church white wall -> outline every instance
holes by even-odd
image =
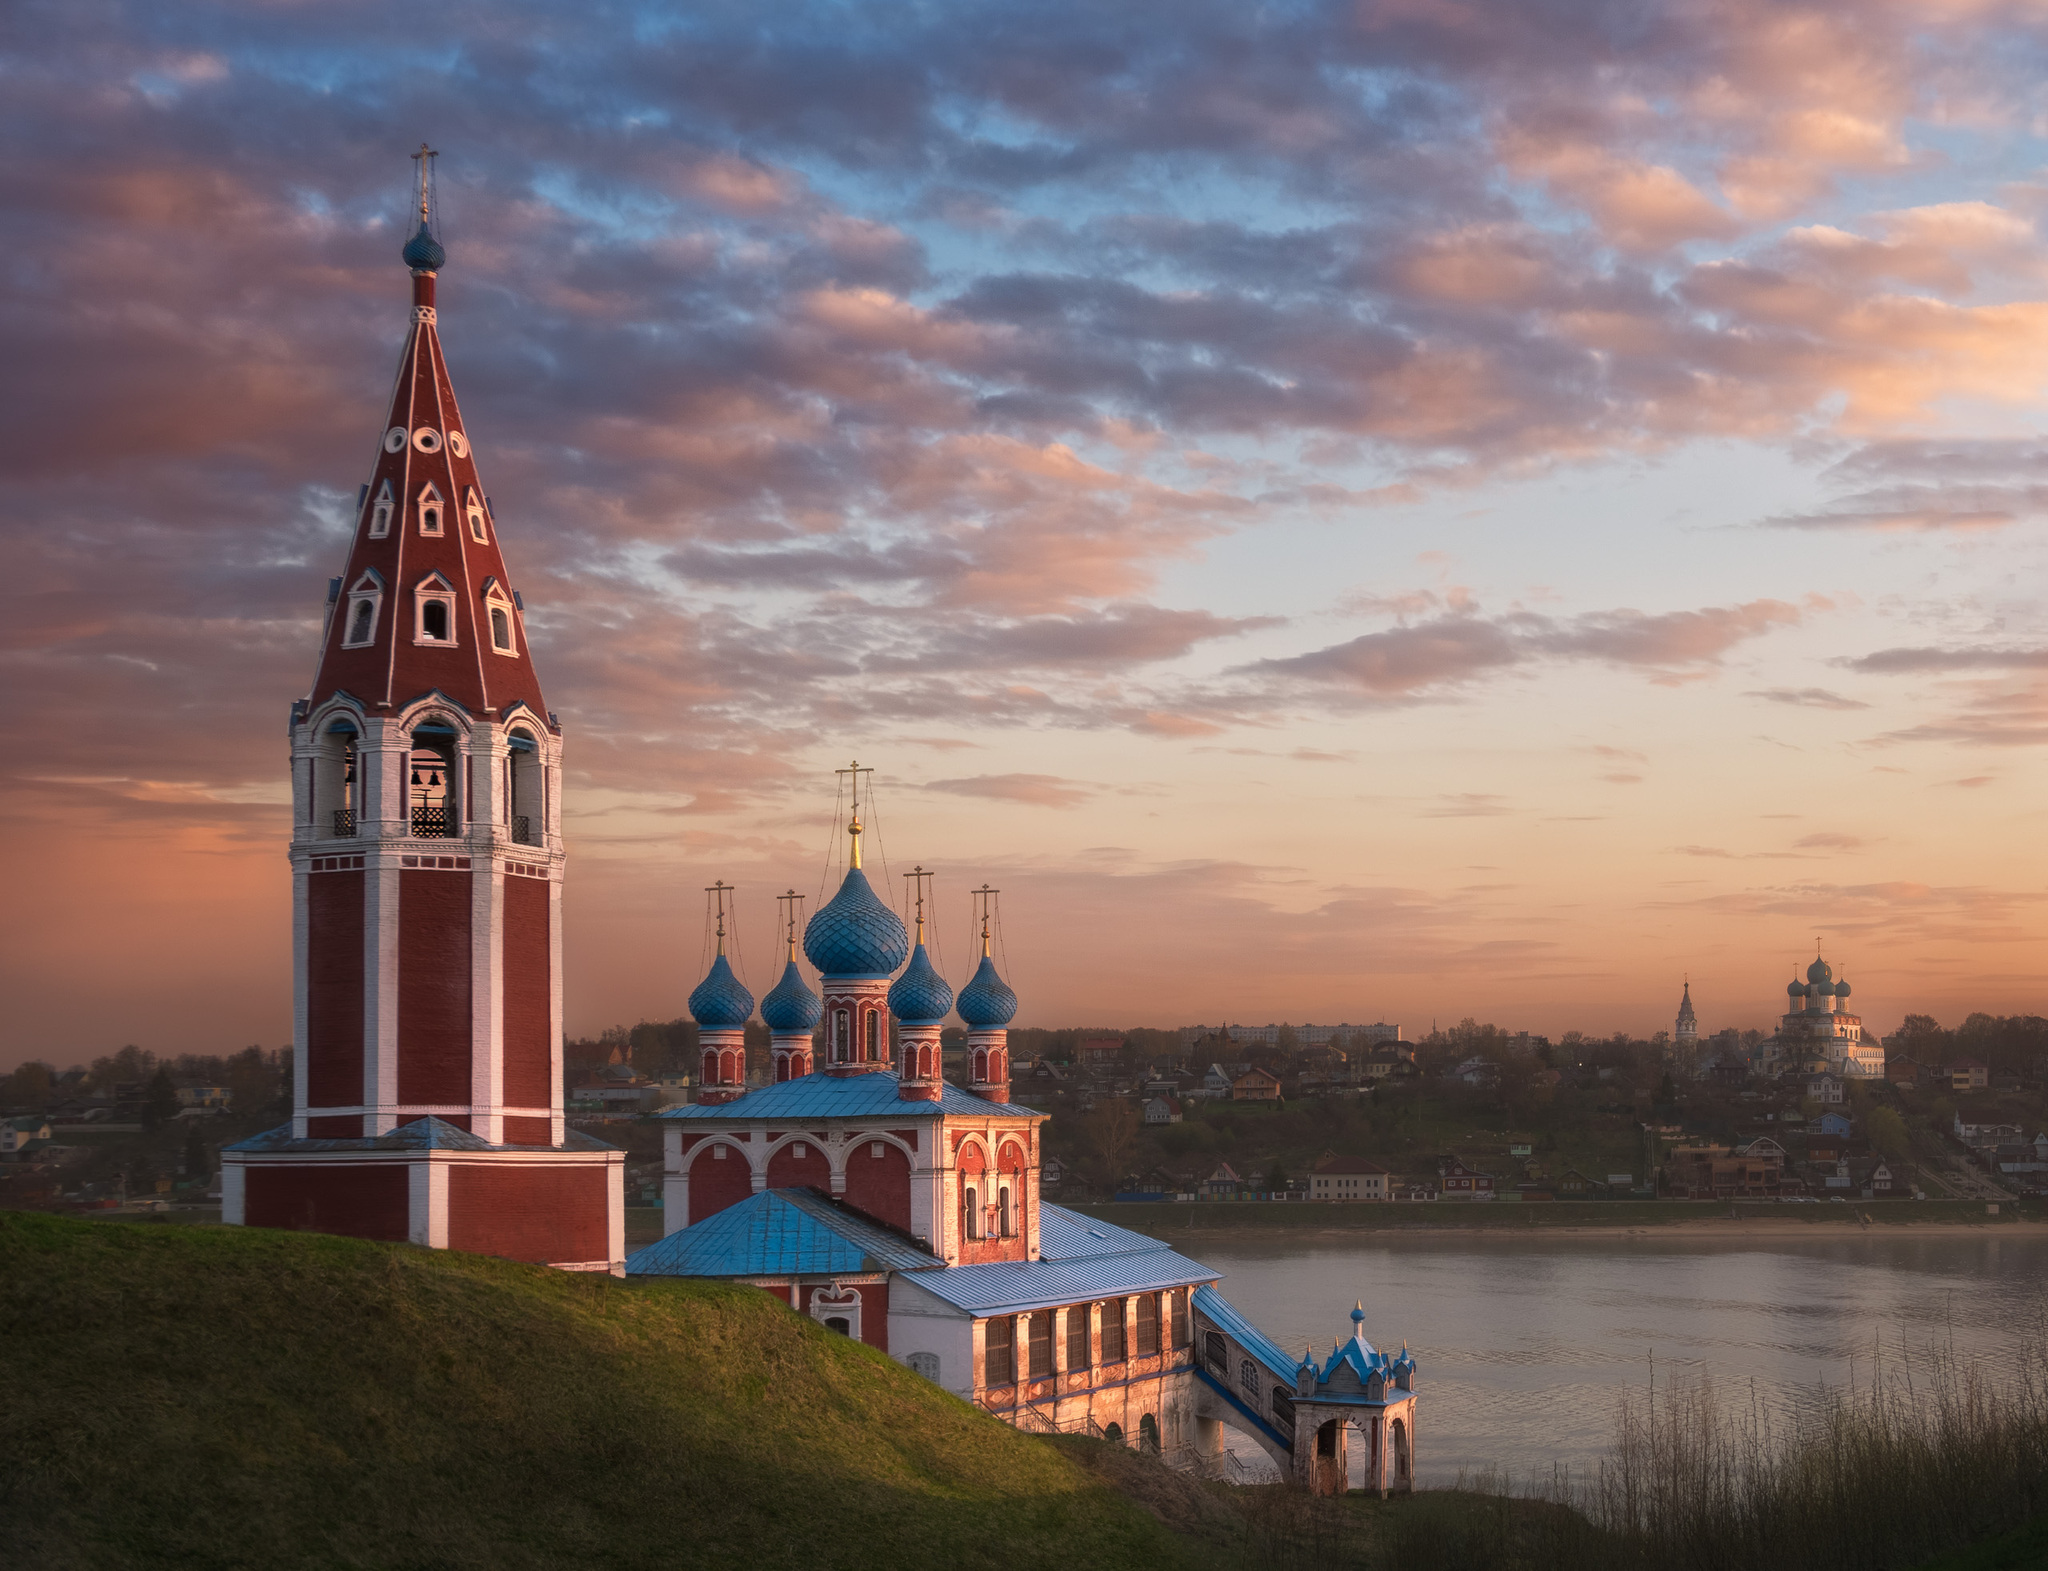
[[[898,1272],[891,1275],[889,1300],[890,1356],[908,1365],[913,1354],[931,1354],[939,1359],[938,1384],[965,1400],[972,1401],[976,1380],[976,1324],[972,1317],[916,1285],[911,1274]]]

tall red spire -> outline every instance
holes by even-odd
[[[315,706],[342,690],[373,711],[388,710],[436,690],[475,715],[502,714],[522,702],[543,722],[548,713],[527,645],[522,607],[501,552],[496,523],[453,390],[437,329],[436,282],[446,254],[433,232],[431,151],[417,153],[419,229],[403,250],[413,278],[413,324],[401,358],[372,478],[359,494],[354,540],[329,622],[310,702]]]

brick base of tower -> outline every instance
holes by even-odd
[[[566,1269],[619,1272],[624,1259],[623,1152],[607,1149],[491,1150],[436,1119],[400,1128],[385,1140],[276,1140],[271,1150],[230,1149],[222,1153],[223,1221],[229,1224],[318,1232],[452,1249]]]

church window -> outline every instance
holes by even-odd
[[[878,1011],[871,1010],[866,1013],[866,1057],[868,1062],[877,1062],[881,1061],[880,1038],[880,1015]]]
[[[438,573],[432,573],[418,585],[415,592],[416,608],[415,642],[426,644],[451,644],[455,642],[454,627],[454,596],[451,585]]]
[[[395,500],[388,477],[383,483],[372,506],[368,531],[371,538],[382,538],[387,537],[395,511]]]
[[[451,428],[447,433],[447,445],[457,458],[467,457],[469,452],[469,445],[463,432]]]
[[[994,1317],[985,1322],[985,1358],[984,1383],[989,1386],[1013,1385],[1015,1379],[1014,1356],[1014,1320],[1009,1317]]]
[[[1006,1184],[999,1186],[998,1200],[1000,1231],[1001,1236],[1006,1237],[1014,1236],[1015,1229],[1012,1205],[1012,1192],[1010,1186]]]
[[[980,1220],[977,1189],[970,1185],[963,1189],[962,1209],[963,1213],[964,1233],[967,1238],[978,1240],[981,1236]]]
[[[1137,1300],[1136,1339],[1136,1355],[1140,1357],[1156,1356],[1159,1351],[1159,1304],[1157,1294],[1143,1294]]]
[[[1101,1324],[1101,1362],[1106,1365],[1124,1362],[1126,1357],[1125,1314],[1126,1299],[1116,1298],[1103,1302]]]
[[[440,536],[443,531],[443,501],[437,489],[430,483],[421,492],[418,501],[418,506],[421,534],[428,536]]]
[[[407,430],[402,426],[394,426],[388,430],[384,438],[383,445],[385,452],[395,454],[403,450],[407,440]]]
[[[422,453],[431,454],[439,451],[442,445],[442,437],[440,431],[428,426],[423,426],[414,430],[412,434],[412,441],[415,448]]]
[[[1239,1382],[1243,1393],[1254,1402],[1258,1401],[1260,1384],[1258,1368],[1254,1362],[1248,1359],[1241,1362],[1239,1374]]]
[[[488,538],[486,530],[485,511],[476,491],[473,487],[468,490],[465,507],[471,537],[478,543],[487,543]]]
[[[1188,1314],[1188,1296],[1185,1289],[1175,1290],[1168,1295],[1168,1313],[1170,1325],[1171,1344],[1176,1350],[1188,1346],[1190,1341],[1190,1328]]]
[[[850,1013],[842,1008],[834,1012],[833,1051],[833,1061],[837,1063],[845,1063],[849,1061],[850,1047]]]
[[[1272,1393],[1272,1410],[1282,1430],[1292,1431],[1295,1421],[1295,1409],[1293,1395],[1284,1386],[1274,1386]]]
[[[1212,1372],[1221,1377],[1228,1377],[1228,1362],[1225,1338],[1220,1332],[1210,1331],[1205,1334],[1205,1360]]]
[[[1052,1332],[1052,1310],[1040,1310],[1027,1317],[1027,1367],[1029,1379],[1049,1378],[1053,1373]]]
[[[500,584],[493,578],[486,581],[483,591],[492,646],[495,652],[510,655],[517,655],[512,606]]]
[[[1082,1370],[1091,1366],[1090,1329],[1090,1305],[1077,1305],[1066,1310],[1066,1362],[1069,1370]]]
[[[363,647],[371,643],[375,636],[383,585],[373,570],[361,575],[349,592],[343,641],[343,648]]]

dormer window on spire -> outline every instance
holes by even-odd
[[[375,641],[383,589],[383,583],[374,570],[366,570],[350,589],[344,623],[342,647],[346,649],[366,647]]]
[[[486,526],[485,509],[474,487],[470,487],[467,492],[465,508],[471,538],[479,544],[488,543]]]
[[[382,484],[373,503],[370,514],[369,531],[370,538],[381,539],[388,535],[395,512],[395,497],[388,477]]]
[[[415,588],[415,629],[414,640],[415,644],[451,646],[457,642],[455,632],[455,596],[452,585],[437,571],[423,579]]]
[[[421,535],[440,536],[443,532],[444,500],[435,485],[428,483],[418,496],[418,510]]]
[[[493,578],[486,582],[483,593],[486,620],[493,650],[499,654],[517,656],[518,650],[513,615],[514,607],[497,580]]]

